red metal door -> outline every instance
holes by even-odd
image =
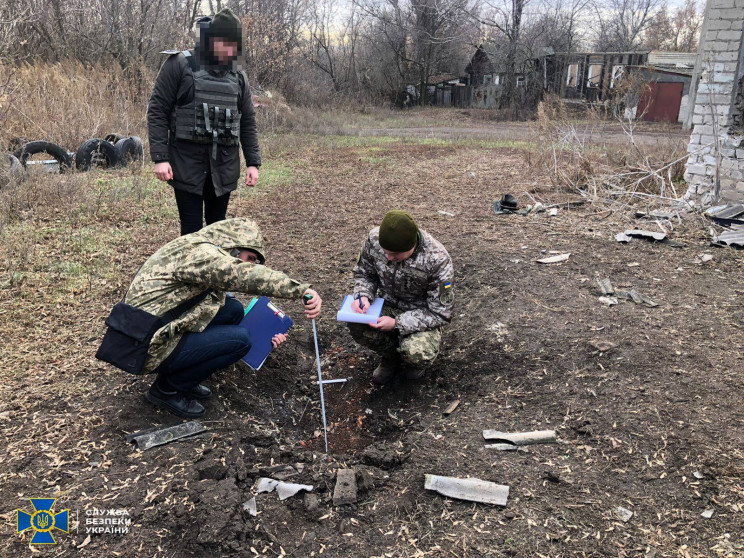
[[[678,118],[681,102],[683,90],[683,83],[664,83],[652,82],[644,92],[639,101],[637,114],[647,121],[657,121],[676,122]]]

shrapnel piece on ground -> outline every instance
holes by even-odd
[[[548,264],[556,263],[560,263],[568,260],[570,256],[570,253],[564,253],[566,254],[561,254],[536,260],[537,263]]]
[[[492,482],[474,478],[469,478],[465,479],[427,474],[425,476],[425,489],[434,491],[449,497],[468,501],[491,504],[502,506],[506,506],[509,493],[509,486],[505,485],[500,485]]]
[[[136,443],[139,449],[144,451],[153,447],[167,444],[171,442],[198,434],[208,430],[198,421],[192,421],[162,428],[155,427],[143,430],[126,436],[125,440],[129,443]]]
[[[284,500],[296,494],[301,491],[311,492],[314,488],[312,485],[289,483],[268,478],[263,477],[257,480],[257,492],[260,493],[276,491],[280,500]]]
[[[447,406],[443,412],[444,417],[445,416],[449,416],[450,415],[456,410],[460,403],[459,399],[452,402]]]
[[[554,430],[535,431],[527,432],[509,433],[496,430],[483,430],[483,438],[487,440],[519,446],[548,443],[552,443],[556,441],[556,434]]]

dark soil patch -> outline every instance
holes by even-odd
[[[399,145],[384,152],[386,165],[361,165],[357,148],[295,152],[287,162],[297,173],[294,187],[236,197],[230,213],[256,217],[269,241],[268,265],[313,282],[325,298],[325,312],[318,324],[324,377],[349,379],[347,383],[325,387],[331,454],[324,457],[312,329],[299,319],[287,342],[258,373],[236,366],[215,376],[209,384],[215,392],[204,418],[209,434],[142,453],[124,443],[124,433],[179,421],[156,410],[141,398],[149,383],[111,371],[92,358],[107,311],[144,257],[176,233],[176,222],[160,228],[124,221],[136,241],[123,247],[121,285],[97,285],[103,295],[88,301],[75,294],[55,312],[68,323],[51,334],[51,358],[35,355],[33,346],[49,342],[49,317],[16,325],[50,293],[38,286],[1,294],[6,377],[0,423],[7,442],[0,452],[5,523],[0,549],[3,556],[28,556],[28,536],[15,535],[15,508],[29,509],[26,498],[59,496],[58,505],[80,512],[80,520],[50,553],[98,556],[516,556],[742,556],[744,414],[740,396],[744,384],[741,251],[708,248],[705,226],[693,215],[676,225],[672,237],[688,245],[678,249],[637,240],[622,246],[612,236],[636,222],[625,214],[599,215],[590,207],[525,217],[493,215],[490,204],[504,193],[531,193],[557,202],[566,198],[545,189],[546,181],[514,150]],[[457,308],[440,356],[422,383],[398,381],[379,389],[369,381],[376,357],[354,345],[344,326],[334,321],[335,307],[351,287],[351,269],[365,235],[389,208],[404,207],[449,248],[456,266]],[[423,490],[424,473],[488,479],[512,487],[506,509],[446,499]],[[485,451],[481,432],[485,427],[511,431],[556,429],[559,443],[513,452]],[[129,535],[94,535],[85,546],[85,509],[124,508],[132,515]],[[313,494],[279,501],[275,493],[257,495],[258,517],[242,510],[256,480],[263,475],[315,486]],[[617,288],[634,288],[660,303],[656,309],[626,302],[608,309],[599,302],[598,279],[609,277]],[[333,507],[334,474],[338,467],[356,468],[360,493],[357,505]],[[542,266],[533,261],[554,251],[572,253],[567,263]],[[597,339],[612,342],[615,348],[601,354],[589,342]],[[618,505],[635,512],[627,523],[616,516]],[[279,302],[288,313],[299,315],[299,302]],[[455,398],[462,402],[450,417],[441,412]],[[703,250],[714,254],[712,263],[695,262]],[[700,517],[706,508],[714,510],[711,520]]]

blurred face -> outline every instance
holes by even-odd
[[[237,257],[241,260],[245,262],[257,264],[259,263],[259,259],[257,254],[250,250],[246,250],[244,249],[240,251]]]
[[[392,261],[397,263],[402,262],[409,258],[413,253],[416,247],[414,244],[414,247],[409,250],[405,252],[394,252],[384,249],[382,249],[385,255],[389,261]]]
[[[237,57],[238,49],[238,44],[233,41],[228,41],[218,37],[210,39],[212,52],[215,58],[222,64],[226,64],[228,63]]]

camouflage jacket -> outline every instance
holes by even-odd
[[[384,298],[386,302],[404,311],[396,319],[401,336],[438,327],[450,322],[454,298],[453,287],[453,267],[451,259],[445,247],[425,231],[419,229],[417,245],[411,257],[399,263],[388,260],[379,244],[379,226],[369,233],[353,271],[354,277],[354,295],[366,296],[371,300],[378,296]]]
[[[256,223],[250,219],[236,218],[217,222],[194,233],[177,238],[161,248],[145,262],[135,277],[123,301],[157,316],[162,316],[170,310],[210,288],[212,292],[200,303],[156,332],[151,342],[142,373],[152,372],[175,348],[185,332],[202,332],[225,303],[225,290],[283,298],[299,298],[310,285],[297,282],[281,272],[271,270],[263,265],[244,262],[228,253],[234,248],[248,248],[256,250],[263,260],[264,246],[263,237]]]

